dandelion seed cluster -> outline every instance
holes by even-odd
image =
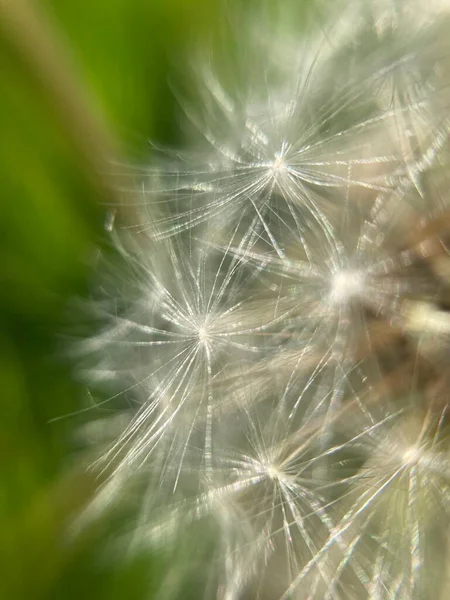
[[[120,208],[111,236],[124,267],[109,269],[93,308],[105,324],[96,337],[84,341],[80,370],[94,390],[107,390],[106,406],[116,405],[119,418],[107,417],[93,435],[102,485],[81,518],[88,522],[123,500],[135,504],[139,516],[119,543],[133,551],[174,545],[187,531],[193,547],[209,535],[214,549],[195,566],[197,598],[228,600],[445,599],[449,597],[450,426],[448,409],[450,338],[450,195],[449,142],[450,120],[450,15],[444,2],[364,0],[314,6],[297,30],[290,2],[232,13],[238,57],[234,84],[227,83],[226,63],[204,49],[193,57],[199,102],[183,105],[192,125],[184,151],[153,160],[152,167],[136,169],[136,205]],[[175,565],[157,597],[182,597],[181,565]]]

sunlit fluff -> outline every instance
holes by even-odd
[[[88,466],[100,476],[99,491],[82,516],[84,525],[118,504],[132,505],[138,515],[117,542],[120,549],[175,552],[176,545],[208,547],[195,565],[197,597],[215,600],[410,600],[445,599],[445,586],[437,571],[449,565],[448,530],[450,501],[448,383],[450,281],[448,163],[450,57],[444,26],[433,17],[436,3],[413,16],[412,3],[387,1],[338,3],[326,19],[320,2],[299,20],[294,3],[284,0],[274,9],[263,4],[257,16],[251,9],[227,13],[231,24],[223,58],[217,42],[192,55],[197,92],[177,90],[190,125],[183,151],[162,151],[149,167],[136,167],[136,204],[120,208],[110,237],[121,265],[109,269],[92,309],[101,322],[98,333],[81,343],[80,373],[90,384],[90,398],[103,393],[98,409],[116,407],[122,419],[103,426]],[[159,597],[181,597],[186,559],[168,570]]]
[[[338,505],[342,515],[336,522],[326,542],[316,554],[314,559],[301,570],[291,585],[292,591],[321,564],[328,569],[328,585],[312,598],[325,598],[334,597],[330,591],[329,582],[333,582],[332,590],[348,586],[354,590],[355,598],[409,598],[438,597],[443,584],[438,573],[444,568],[447,531],[441,524],[448,522],[448,502],[450,487],[448,454],[449,450],[448,440],[442,437],[443,414],[417,414],[418,404],[415,398],[405,412],[392,412],[383,418],[375,419],[361,439],[360,453],[367,456],[367,461],[353,478],[352,490]]]

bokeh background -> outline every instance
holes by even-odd
[[[7,600],[135,599],[154,598],[169,556],[143,556],[130,561],[106,561],[101,558],[113,538],[116,525],[113,517],[74,538],[67,531],[75,513],[87,502],[96,484],[91,475],[77,466],[76,419],[69,416],[85,407],[85,389],[73,376],[73,364],[64,352],[71,319],[77,321],[76,299],[88,296],[97,246],[104,243],[104,222],[114,185],[114,170],[120,171],[120,160],[145,163],[150,157],[150,141],[169,146],[179,142],[178,107],[171,87],[180,75],[180,58],[193,41],[214,31],[218,21],[218,4],[205,0],[43,0],[39,2],[20,0],[0,0],[0,386],[1,394],[0,433],[0,598]],[[195,598],[195,587],[181,596]],[[108,155],[114,163],[107,165]]]

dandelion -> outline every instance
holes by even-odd
[[[214,550],[198,564],[197,597],[225,600],[335,599],[368,600],[445,598],[445,584],[439,573],[448,562],[449,487],[447,350],[449,346],[448,169],[448,50],[441,24],[436,22],[433,5],[417,15],[412,3],[352,1],[327,20],[313,10],[308,17],[308,32],[301,37],[290,22],[295,7],[283,1],[270,19],[267,6],[256,19],[250,7],[238,13],[239,27],[234,30],[242,57],[235,86],[228,83],[225,68],[213,51],[194,54],[199,108],[184,100],[192,136],[182,152],[164,152],[150,168],[142,167],[133,222],[123,226],[119,209],[114,223],[106,224],[122,264],[111,269],[94,309],[104,324],[96,336],[83,342],[80,371],[94,393],[107,393],[102,405],[117,403],[122,409],[117,433],[98,443],[90,467],[102,475],[99,492],[85,512],[86,523],[120,502],[131,501],[138,515],[119,545],[128,549],[174,547],[183,536],[213,539]],[[162,599],[176,593],[168,582],[182,581],[185,572],[176,565],[159,592]]]

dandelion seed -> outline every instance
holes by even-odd
[[[369,459],[355,479],[354,495],[349,495],[344,503],[350,508],[332,531],[327,542],[317,554],[317,561],[323,561],[330,577],[337,583],[353,580],[352,587],[356,590],[358,581],[360,588],[356,597],[385,598],[420,598],[428,594],[433,583],[429,578],[428,569],[432,569],[431,562],[437,559],[432,546],[438,544],[437,531],[440,522],[447,519],[444,499],[447,495],[449,482],[447,469],[442,467],[446,460],[446,451],[438,441],[440,434],[438,422],[426,415],[423,423],[414,416],[406,417],[385,421],[381,426],[371,427],[363,437],[366,443],[361,447],[368,453]],[[309,573],[306,567],[298,577],[296,585]],[[323,589],[317,597],[329,597]],[[440,582],[435,580],[434,589],[439,589]],[[355,556],[359,557],[358,568],[355,567]]]

